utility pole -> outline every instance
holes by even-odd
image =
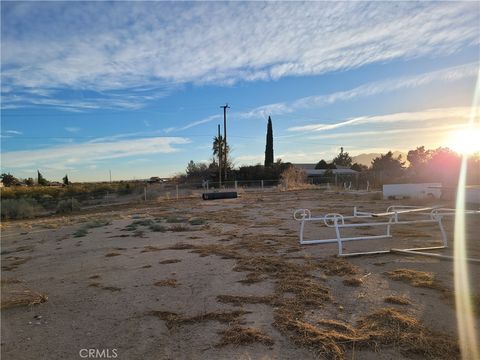
[[[220,140],[221,136],[220,131],[220,124],[218,124],[218,135],[217,139],[218,143],[218,147],[219,163],[218,162],[219,168],[219,188],[221,187],[222,175],[221,167],[222,157],[222,148]]]
[[[224,170],[225,176],[224,174],[225,182],[227,179],[227,155],[228,157],[227,148],[227,132],[226,119],[227,109],[230,108],[228,104],[227,102],[225,105],[219,107],[222,108],[223,108],[224,118],[224,149],[225,159]]]
[[[112,182],[111,177],[111,170],[109,170],[109,178],[110,182],[109,180],[110,184]]]

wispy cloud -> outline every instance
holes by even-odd
[[[476,62],[462,65],[451,67],[435,71],[408,76],[397,77],[379,81],[367,83],[349,90],[314,96],[303,97],[294,101],[264,105],[243,113],[237,115],[244,118],[261,118],[270,115],[279,115],[293,112],[297,110],[322,107],[339,102],[347,101],[382,94],[388,93],[404,89],[414,88],[433,83],[446,83],[453,82],[468,78],[472,78],[477,77],[480,65]]]
[[[180,137],[156,137],[154,138],[142,138],[131,140],[125,140],[117,141],[75,144],[50,147],[36,150],[22,151],[14,151],[2,153],[2,167],[9,169],[23,168],[28,167],[37,167],[52,168],[53,163],[56,168],[61,167],[66,168],[75,167],[81,164],[87,164],[94,163],[101,160],[105,160],[160,153],[164,154],[173,153],[180,149],[174,145],[183,145],[189,143],[189,139]]]
[[[470,63],[462,65],[451,67],[435,71],[408,76],[397,77],[379,81],[367,83],[352,89],[326,94],[304,97],[288,102],[274,103],[260,106],[247,111],[234,113],[233,116],[237,118],[265,118],[269,115],[280,115],[292,113],[299,110],[308,109],[313,109],[331,105],[338,102],[343,102],[396,91],[403,89],[409,89],[418,87],[433,83],[446,83],[453,82],[468,78],[473,78],[477,76],[480,64],[476,63]],[[183,130],[207,123],[220,118],[220,115],[215,115],[193,122],[192,122],[181,128],[168,128],[169,132],[175,130]]]
[[[65,3],[3,2],[2,7],[2,93],[6,107],[30,105],[59,106],[65,109],[88,109],[95,105],[96,99],[72,102],[63,100],[63,105],[44,100],[60,100],[54,93],[59,89],[90,90],[105,94],[104,104],[120,107],[141,106],[149,100],[149,89],[140,100],[136,90],[161,88],[159,94],[183,83],[225,83],[273,79],[289,76],[316,75],[334,71],[356,68],[369,64],[423,56],[448,55],[479,43],[478,26],[479,17],[477,4],[465,2],[425,3],[408,2],[390,3],[374,2],[308,3],[225,3],[211,2],[180,4],[161,2],[121,2],[107,3],[95,2]],[[127,90],[132,99],[125,99],[126,93],[116,97],[114,91]],[[23,91],[21,98],[8,97],[5,88],[15,95]],[[38,19],[53,19],[48,22]]]
[[[81,129],[78,127],[65,127],[64,129],[68,132],[75,133],[80,131]]]
[[[4,130],[6,131],[2,131],[7,134],[18,135],[22,135],[23,133],[23,132],[15,130]]]
[[[318,132],[332,130],[344,127],[376,123],[393,123],[401,126],[403,125],[408,126],[410,125],[404,123],[432,121],[451,120],[458,124],[466,123],[469,117],[470,111],[470,107],[452,107],[448,108],[437,108],[420,111],[410,112],[403,112],[383,115],[365,116],[356,117],[329,124],[323,123],[312,124],[301,126],[291,127],[286,130],[296,132]]]

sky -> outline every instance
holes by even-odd
[[[263,163],[267,120],[270,115],[273,123],[275,159],[297,163],[312,163],[333,158],[342,147],[351,155],[374,152],[407,151],[421,145],[431,149],[447,145],[451,132],[463,128],[467,121],[480,67],[480,2],[84,2],[17,2],[1,1],[1,170],[22,178],[36,177],[37,168],[49,180],[59,181],[67,173],[71,181],[107,181],[111,170],[112,180],[148,178],[152,176],[168,177],[184,171],[189,160],[200,162],[212,160],[212,140],[219,124],[223,125],[223,105],[228,103],[227,138],[235,166]]]

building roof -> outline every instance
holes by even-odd
[[[316,164],[292,164],[296,167],[302,169],[306,172],[308,176],[321,176],[325,174],[326,169],[315,169]],[[331,169],[331,170],[333,174],[346,175],[350,175],[357,174],[358,172],[347,167],[343,166],[337,166],[337,169]]]
[[[345,175],[353,175],[358,173],[357,171],[350,169],[331,169],[332,174]],[[326,169],[305,169],[307,170],[303,170],[306,172],[307,176],[322,176],[328,170]]]

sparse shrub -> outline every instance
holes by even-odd
[[[79,229],[73,233],[73,236],[76,237],[83,237],[87,235],[88,234],[88,230],[85,228],[83,227]]]
[[[84,226],[89,229],[92,228],[96,228],[110,225],[111,223],[111,221],[109,220],[97,220],[89,222]]]
[[[22,198],[20,199],[5,199],[1,201],[1,219],[17,219],[32,218],[45,209],[34,199],[27,198],[27,199]]]
[[[155,232],[164,232],[166,231],[165,227],[160,224],[151,224],[149,227],[149,229]]]
[[[80,204],[76,199],[64,199],[66,200],[61,200],[57,205],[56,213],[67,213],[80,210],[81,209]]]
[[[181,224],[173,224],[168,230],[175,232],[181,232],[188,231],[188,227],[185,226]]]
[[[295,167],[295,166],[291,166],[281,174],[281,184],[286,190],[290,189],[303,188],[307,186],[307,176],[305,172],[301,169]]]
[[[158,199],[161,195],[161,192],[157,190],[147,188],[147,192],[146,196],[147,200],[154,200]],[[144,199],[144,195],[142,191],[142,200]]]
[[[173,216],[169,216],[168,218],[167,216],[166,222],[169,223],[181,223],[186,221],[185,219]]]
[[[154,224],[154,220],[150,219],[141,219],[133,221],[131,225],[136,226],[150,226]]]
[[[205,220],[200,218],[193,218],[188,221],[190,225],[203,225],[205,222]]]

